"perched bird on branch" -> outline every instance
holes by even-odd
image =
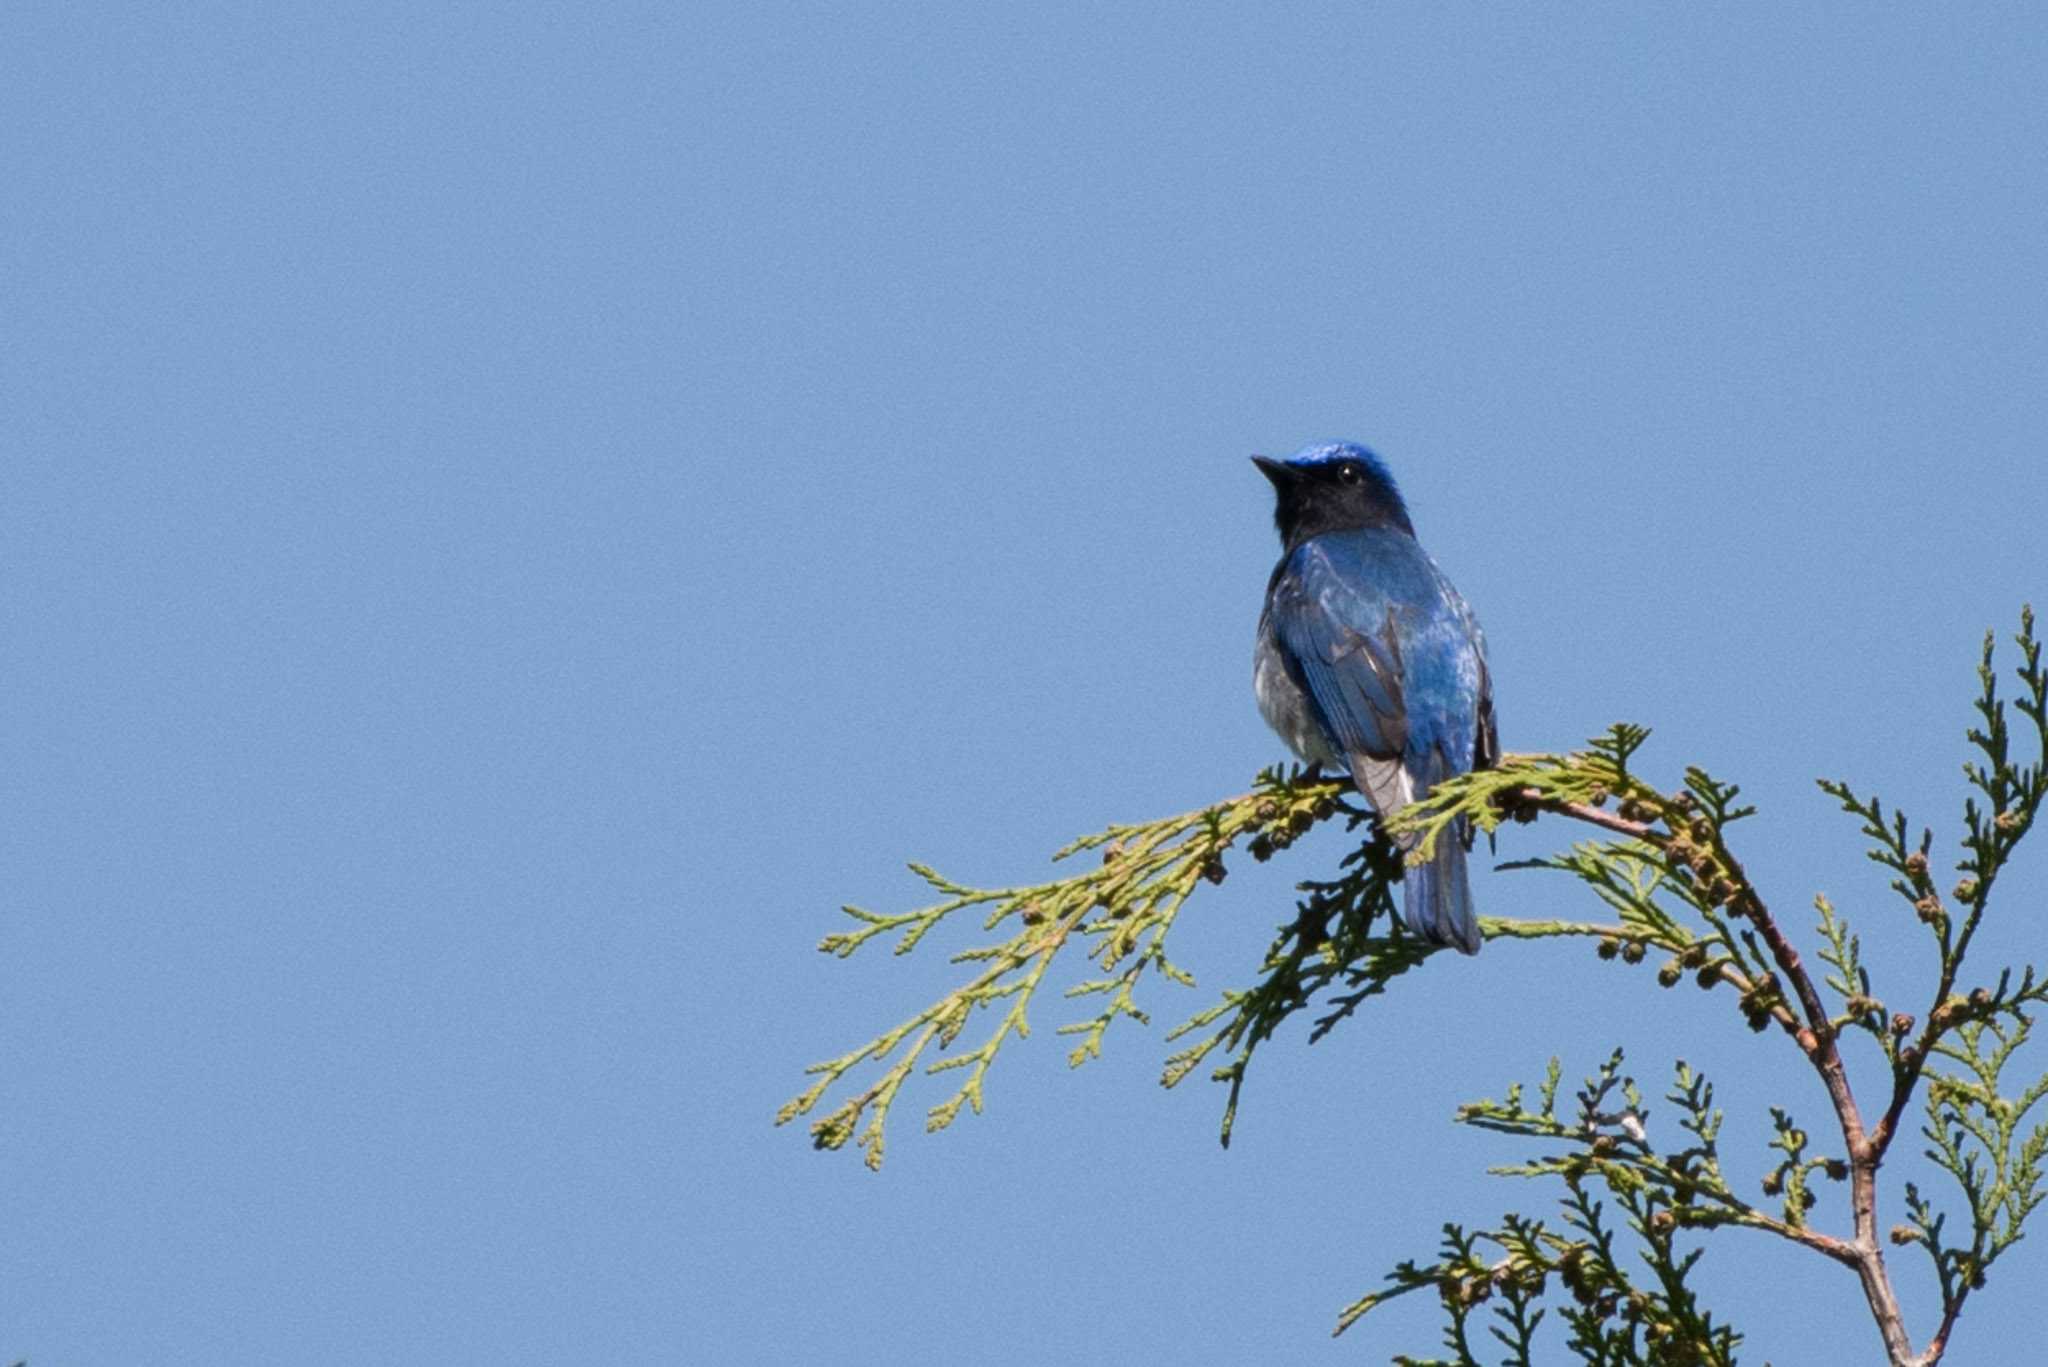
[[[1499,750],[1483,634],[1469,606],[1419,544],[1401,495],[1381,459],[1362,445],[1343,443],[1308,448],[1285,461],[1252,457],[1277,492],[1275,519],[1284,550],[1269,582],[1255,650],[1254,686],[1261,715],[1305,763],[1348,771],[1357,789],[1383,817],[1397,811],[1449,777],[1496,763]],[[1403,921],[1426,940],[1476,954],[1481,944],[1465,864],[1473,832],[1462,817],[1452,838],[1440,838],[1430,861],[1408,867],[1403,878]]]

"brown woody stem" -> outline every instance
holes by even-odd
[[[1867,1134],[1825,1006],[1803,962],[1717,831],[1713,832],[1714,853],[1736,888],[1732,909],[1754,926],[1799,1004],[1803,1021],[1787,1013],[1778,1019],[1789,1028],[1824,1085],[1842,1133],[1850,1170],[1854,1238],[1848,1241],[1804,1231],[1795,1240],[1855,1270],[1884,1343],[1891,1367],[1934,1367],[1944,1350],[1956,1307],[1952,1307],[1925,1353],[1915,1356],[1885,1263],[1878,1229],[1876,1176],[1884,1151],[1918,1075],[1917,1066],[1899,1071],[1889,1107],[1876,1135]],[[1669,839],[1648,824],[1626,819],[1588,804],[1545,798],[1532,789],[1517,795],[1525,804],[1658,846]],[[1685,826],[1684,815],[1672,812],[1673,826]]]

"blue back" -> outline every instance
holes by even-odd
[[[1325,533],[1298,546],[1276,569],[1268,600],[1273,628],[1308,694],[1336,754],[1402,759],[1420,796],[1438,779],[1473,768],[1481,743],[1481,701],[1489,693],[1482,633],[1463,599],[1413,537],[1391,527]]]
[[[1495,761],[1497,746],[1483,636],[1469,607],[1411,534],[1403,528],[1381,526],[1312,535],[1286,554],[1269,582],[1265,626],[1333,754],[1343,757],[1359,790],[1384,814],[1427,795],[1437,782]],[[1469,823],[1460,822],[1455,838],[1440,839],[1431,860],[1408,867],[1403,880],[1404,922],[1426,939],[1476,953],[1481,939],[1469,892],[1465,856],[1471,837]]]

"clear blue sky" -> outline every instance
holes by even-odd
[[[1442,963],[1312,1050],[1296,1030],[1262,1056],[1231,1152],[1216,1147],[1217,1088],[1159,1089],[1160,1029],[1119,1028],[1100,1063],[1067,1073],[1054,1002],[989,1079],[989,1114],[925,1139],[918,1090],[880,1177],[768,1123],[809,1062],[855,1043],[949,979],[942,959],[830,961],[811,949],[841,901],[909,905],[911,856],[968,879],[1025,879],[1070,834],[1232,793],[1280,753],[1250,702],[1250,635],[1273,548],[1266,487],[1244,457],[1342,435],[1374,443],[1402,477],[1423,536],[1487,625],[1508,747],[1561,748],[1623,717],[1655,725],[1652,769],[1707,762],[1757,797],[1750,866],[1788,914],[1824,887],[1857,919],[1892,997],[1917,1007],[1916,943],[1810,777],[1851,776],[1952,827],[1974,643],[2048,588],[2042,545],[2048,381],[2048,24],[2036,7],[1225,7],[25,5],[0,17],[0,316],[0,851],[2,1351],[47,1367],[146,1363],[1373,1361],[1431,1344],[1425,1315],[1400,1311],[1331,1345],[1334,1312],[1450,1218],[1485,1221],[1529,1194],[1482,1173],[1520,1148],[1448,1123],[1455,1103],[1626,1042],[1649,1083],[1683,1053],[1722,1084],[1737,1176],[1761,1174],[1771,1099],[1822,1132],[1825,1100],[1791,1052],[1741,1031],[1730,1004],[1548,946]],[[1830,1363],[1877,1346],[1846,1272],[1736,1236],[1707,1265],[1707,1294],[1752,1330],[1750,1362]],[[1150,1000],[1161,1026],[1244,978],[1324,844],[1202,897],[1182,929],[1202,989]],[[2016,1252],[1965,1323],[1953,1363],[2009,1364],[2048,1274],[2047,1241]],[[1562,884],[1480,872],[1485,911],[1546,916],[1584,908]],[[2040,851],[2019,871],[2034,906],[1987,934],[1985,954],[2040,953]],[[1923,1338],[1929,1302],[1920,1268],[1898,1258]],[[1504,839],[1512,858],[1567,834],[1541,825]]]

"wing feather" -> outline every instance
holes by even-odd
[[[1337,752],[1346,756],[1358,787],[1379,812],[1392,812],[1413,799],[1413,782],[1403,763],[1409,732],[1399,641],[1391,603],[1370,583],[1341,577],[1320,554],[1292,556],[1276,575],[1270,600],[1273,627]]]

